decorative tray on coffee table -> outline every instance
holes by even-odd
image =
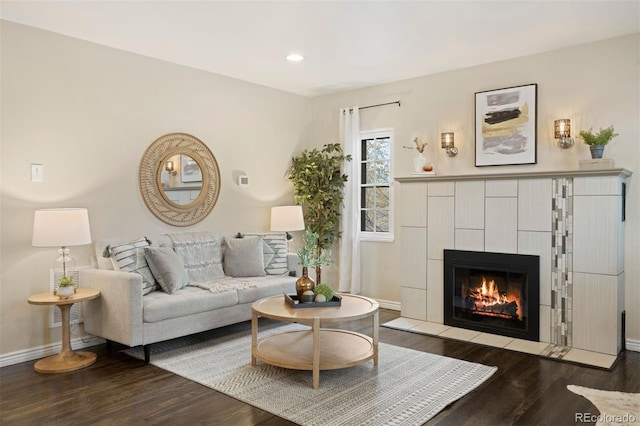
[[[284,296],[286,303],[290,305],[293,309],[304,308],[331,307],[341,306],[342,297],[335,293],[330,301],[322,302],[312,302],[300,303],[297,294],[286,294],[285,292]]]

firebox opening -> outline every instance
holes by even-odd
[[[445,250],[444,261],[445,296],[444,300],[445,324],[475,330],[535,341],[539,341],[539,256],[450,250]]]

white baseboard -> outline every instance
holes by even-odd
[[[637,352],[640,352],[640,340],[625,339],[625,344],[626,350]]]
[[[59,342],[38,347],[22,350],[0,355],[0,367],[2,367],[38,359],[58,354],[63,344]],[[71,339],[71,347],[75,350],[97,345],[105,342],[104,339],[89,335],[79,338]]]
[[[401,306],[400,302],[389,301],[380,299],[376,299],[376,300],[379,304],[380,308],[388,309],[396,311],[400,311],[401,310]]]

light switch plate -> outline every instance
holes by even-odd
[[[44,168],[43,164],[33,164],[32,162],[31,167],[31,181],[34,182],[44,182]]]
[[[247,186],[249,185],[249,181],[248,176],[244,175],[240,175],[239,177],[238,175],[238,185],[241,186]]]

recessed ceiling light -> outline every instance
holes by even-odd
[[[304,60],[304,56],[303,56],[299,54],[291,54],[287,56],[286,59],[292,62],[298,62]]]

